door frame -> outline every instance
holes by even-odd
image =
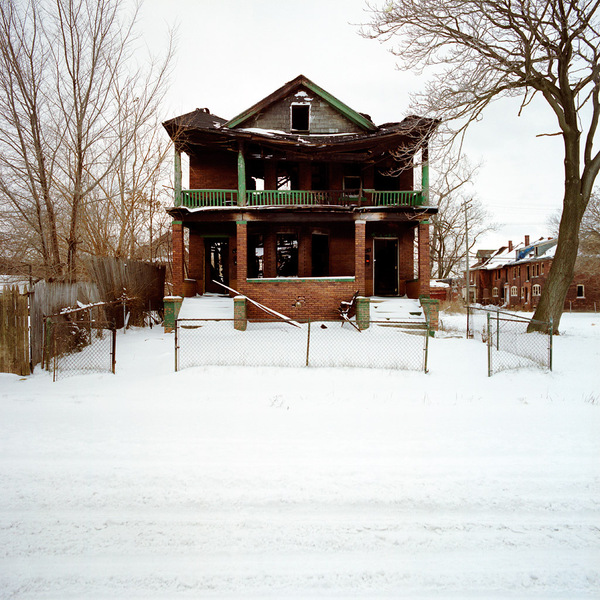
[[[377,240],[394,241],[396,245],[395,270],[396,271],[395,294],[388,294],[391,295],[398,295],[399,289],[399,250],[400,248],[399,237],[395,236],[373,236],[373,294],[378,296],[377,291],[376,265],[377,261]]]

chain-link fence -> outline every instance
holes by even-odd
[[[178,319],[175,328],[175,370],[196,366],[213,365],[267,366],[288,367],[359,367],[427,371],[429,331],[425,323],[419,324],[388,321],[382,322],[371,322],[367,329],[358,331],[347,323],[343,326],[340,322],[310,322],[298,323],[299,327],[281,321],[261,322],[249,322],[245,331],[235,330],[233,320]]]
[[[466,314],[443,317],[441,329],[447,336],[456,333],[471,339],[483,341],[487,352],[488,375],[511,369],[530,368],[552,369],[552,340],[553,330],[551,322],[534,321],[521,313],[503,311],[496,307],[471,306],[467,307]],[[528,333],[528,329],[531,323],[538,325],[541,330]]]
[[[529,326],[532,320],[516,315],[499,311],[495,311],[486,313],[486,333],[485,338],[488,350],[488,376],[504,370],[524,368],[533,368],[552,369],[552,338],[553,332],[551,323],[539,323],[547,333],[537,331],[527,332]]]
[[[44,364],[48,370],[52,371],[54,381],[65,375],[88,373],[115,372],[116,356],[116,330],[112,324],[95,321],[72,321],[47,319],[45,325]]]

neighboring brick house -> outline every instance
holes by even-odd
[[[525,236],[524,241],[514,246],[512,242],[494,251],[485,250],[477,253],[478,262],[470,269],[471,302],[530,310],[534,309],[538,304],[542,290],[549,274],[556,248],[557,240],[552,238],[543,238],[531,243],[529,236]],[[600,262],[597,257],[593,258],[580,256],[577,262],[573,281],[569,289],[565,303],[565,309],[580,310],[594,310],[600,306],[600,286],[598,282]]]
[[[175,205],[167,210],[173,218],[173,292],[177,295],[224,291],[212,281],[219,281],[292,318],[335,318],[340,301],[347,300],[357,291],[362,295],[407,295],[413,298],[429,294],[429,217],[438,210],[428,204],[428,141],[438,124],[435,120],[412,116],[400,122],[376,126],[369,116],[355,111],[305,77],[301,75],[229,121],[211,114],[208,109],[198,109],[163,123],[175,146]],[[189,155],[190,190],[182,190],[181,153]],[[417,160],[421,183],[420,190],[414,187]],[[249,315],[257,315],[252,306]]]

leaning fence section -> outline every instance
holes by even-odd
[[[486,313],[486,339],[488,351],[488,376],[506,370],[525,368],[538,368],[552,370],[552,340],[553,330],[551,323],[534,322],[540,324],[543,331],[527,331],[533,320],[517,315],[498,311]]]
[[[347,323],[343,326],[338,322],[303,322],[297,326],[279,321],[249,322],[245,331],[234,329],[234,320],[178,319],[175,328],[175,371],[195,366],[220,365],[293,367],[350,367],[396,369],[427,371],[429,330],[425,323],[381,322],[371,322],[367,329],[359,331]]]

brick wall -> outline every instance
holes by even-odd
[[[183,296],[184,266],[184,246],[183,225],[178,222],[173,222],[172,227],[173,263],[172,272],[173,270],[173,295],[179,296]]]
[[[237,153],[213,150],[209,151],[200,150],[196,153],[190,155],[190,189],[237,189],[238,185],[237,158]]]
[[[189,270],[188,274],[189,278],[196,280],[196,291],[200,294],[204,293],[205,287],[204,277],[205,263],[205,251],[204,238],[196,232],[190,230],[189,241]]]
[[[341,301],[350,300],[357,289],[355,281],[341,280],[328,280],[324,278],[316,278],[312,280],[295,279],[291,278],[283,280],[262,280],[258,282],[248,281],[240,285],[240,291],[256,301],[293,319],[305,320],[310,318],[312,320],[339,320],[338,308]],[[270,318],[264,312],[249,303],[248,308],[248,318],[253,319],[266,319]]]
[[[418,252],[419,270],[419,296],[429,296],[429,291],[431,274],[429,244],[429,224],[422,223],[418,225],[419,233],[419,248]]]
[[[356,284],[357,290],[362,297],[366,294],[365,263],[366,233],[366,221],[355,221],[355,239],[354,243],[355,261],[355,268],[354,266]]]

